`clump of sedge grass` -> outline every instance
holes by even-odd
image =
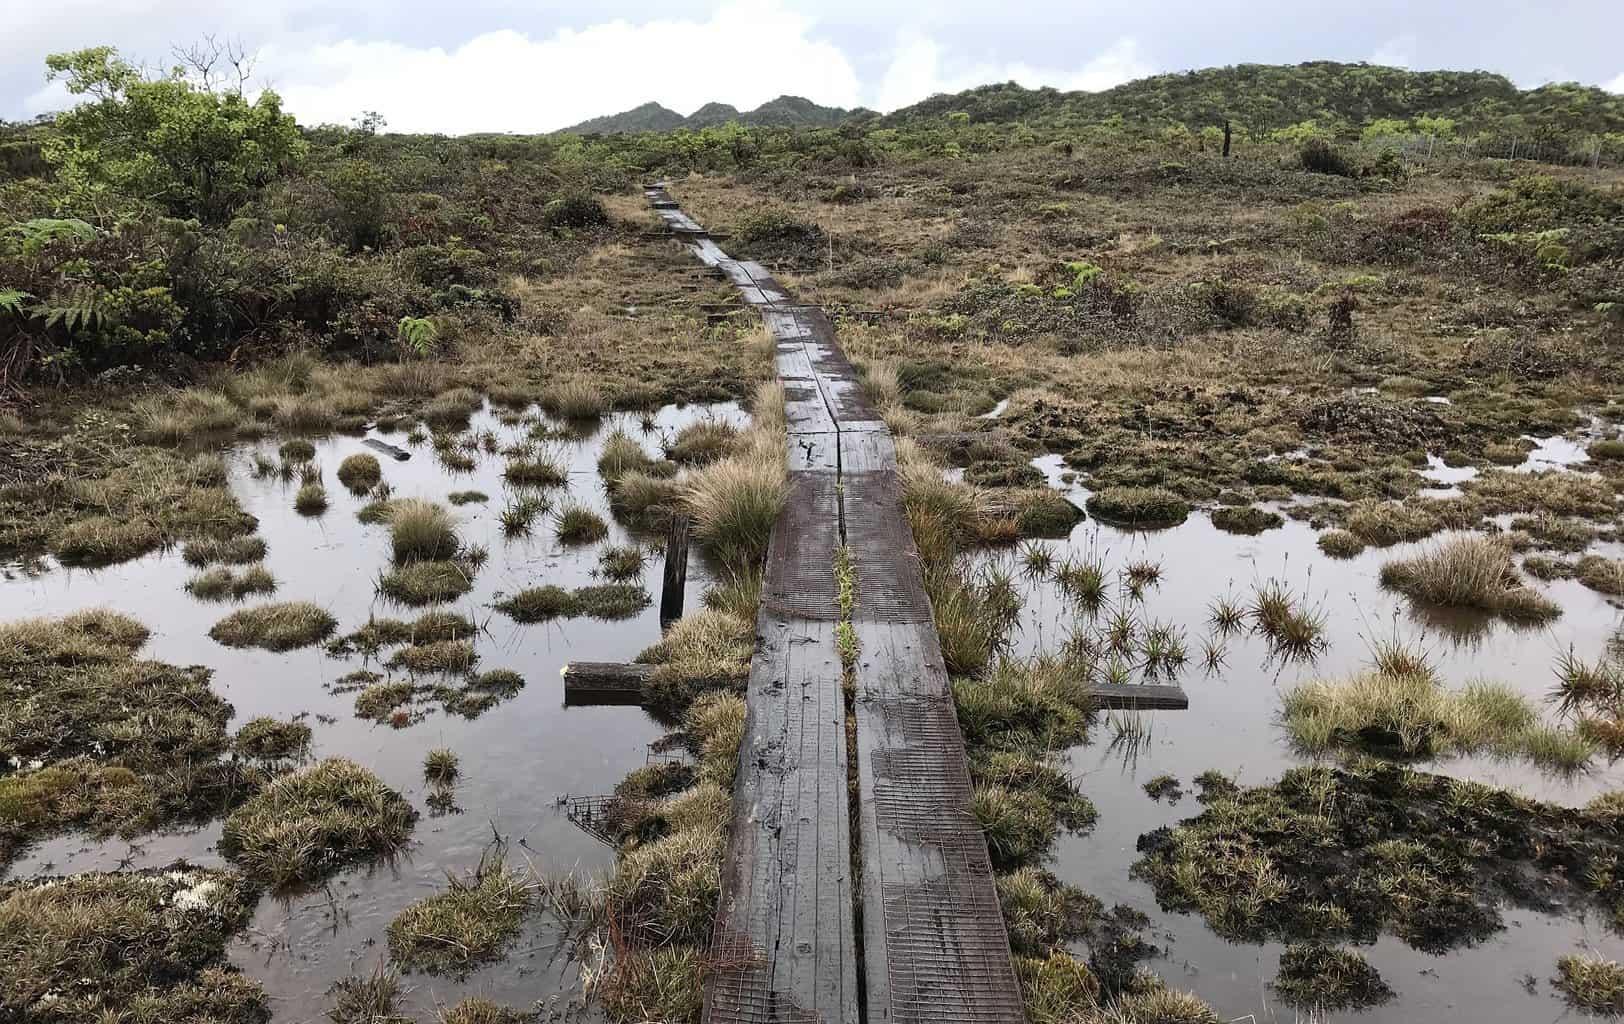
[[[229,538],[201,538],[187,542],[183,550],[183,559],[190,565],[201,568],[214,564],[240,565],[262,561],[267,553],[267,546],[264,540],[256,536],[249,535]]]
[[[747,616],[734,611],[709,608],[684,616],[671,626],[660,643],[640,653],[637,661],[656,665],[647,687],[645,702],[652,706],[679,710],[687,707],[704,693],[717,688],[742,685],[749,670],[749,662],[754,650],[754,605]]]
[[[666,520],[680,504],[684,491],[684,484],[678,480],[637,470],[629,470],[619,476],[609,490],[610,509],[619,518],[644,525],[655,525]]]
[[[1317,544],[1321,551],[1331,558],[1342,559],[1350,559],[1360,554],[1366,547],[1365,541],[1351,531],[1338,529],[1332,529],[1321,533],[1317,539]]]
[[[235,571],[225,566],[217,566],[194,577],[186,583],[185,588],[196,597],[205,600],[220,600],[228,597],[239,600],[251,595],[274,592],[277,585],[275,578],[264,565],[253,565],[239,571]]]
[[[1324,638],[1325,618],[1324,613],[1309,606],[1306,599],[1299,599],[1283,581],[1272,579],[1255,586],[1252,603],[1248,613],[1252,620],[1254,630],[1265,637],[1275,653],[1290,659],[1307,660],[1315,658],[1327,646]]]
[[[316,449],[313,443],[305,439],[292,439],[282,444],[278,450],[278,454],[284,462],[297,464],[308,462],[314,459],[316,455]]]
[[[1368,1008],[1391,1000],[1395,994],[1365,957],[1354,951],[1315,944],[1291,944],[1281,953],[1279,973],[1271,985],[1287,1005],[1320,1014],[1330,1011]]]
[[[555,535],[561,543],[574,545],[595,543],[605,538],[608,534],[608,525],[595,511],[578,504],[572,504],[560,510],[555,523]]]
[[[1178,525],[1188,517],[1189,504],[1176,494],[1161,487],[1110,486],[1092,494],[1087,501],[1088,511],[1103,521],[1136,529],[1159,529]]]
[[[256,647],[279,652],[311,645],[327,639],[336,629],[336,620],[324,609],[310,602],[285,602],[243,609],[232,613],[211,628],[209,635],[218,642],[230,647]]]
[[[156,549],[163,543],[163,534],[155,523],[145,518],[120,520],[104,516],[92,516],[68,524],[57,531],[52,539],[51,550],[64,565],[95,567],[131,560]]]
[[[295,495],[294,508],[299,514],[307,516],[318,516],[325,512],[328,507],[328,499],[326,491],[323,485],[319,483],[304,483]]]
[[[382,478],[381,464],[375,456],[367,453],[358,453],[347,456],[341,463],[337,472],[338,479],[354,494],[365,494],[380,482]]]
[[[643,549],[635,545],[614,545],[606,548],[600,553],[597,574],[614,582],[625,582],[641,577],[647,562],[647,557]]]
[[[550,385],[543,389],[539,397],[539,404],[547,413],[564,419],[581,421],[596,419],[607,410],[607,402],[601,392],[589,383],[581,380],[567,380]]]
[[[257,1024],[270,1018],[269,1000],[260,984],[232,969],[225,956],[228,943],[249,923],[257,897],[252,886],[234,872],[206,870],[179,862],[161,871],[84,872],[59,878],[44,877],[10,880],[0,890],[0,963],[5,983],[0,988],[0,1016],[12,1021],[58,1022],[131,1019],[137,1011],[149,1020],[212,1021],[222,1024]]]
[[[1215,527],[1227,533],[1250,536],[1259,534],[1268,530],[1279,528],[1284,522],[1283,517],[1274,512],[1252,506],[1226,507],[1214,509],[1210,514],[1210,519]]]
[[[301,756],[308,750],[312,735],[310,727],[302,722],[293,721],[285,722],[267,717],[257,717],[245,723],[233,739],[233,749],[243,757],[265,761],[276,761],[293,759]]]
[[[453,600],[472,589],[472,567],[454,560],[436,560],[432,561],[414,561],[397,566],[379,578],[376,589],[383,595],[409,607],[419,607]]]
[[[387,933],[391,959],[405,967],[438,973],[466,972],[470,967],[495,960],[517,935],[524,916],[534,902],[538,886],[526,873],[508,867],[500,853],[482,860],[478,867],[463,878],[448,873],[446,889],[406,907],[391,923]]]
[[[336,982],[329,991],[334,1000],[326,1015],[333,1024],[403,1024],[408,1018],[398,1013],[396,1004],[402,993],[398,976],[381,961],[369,976],[351,975]]]
[[[511,484],[521,487],[561,487],[568,482],[567,471],[562,463],[544,452],[526,449],[509,460],[504,471],[504,477]]]
[[[716,461],[729,453],[737,442],[739,435],[738,429],[725,422],[708,420],[693,423],[681,429],[666,451],[667,457],[680,464],[703,465]]]
[[[521,590],[496,603],[495,608],[519,623],[534,623],[557,618],[590,617],[610,620],[628,618],[638,613],[651,603],[651,598],[644,588],[627,584],[607,584],[578,588],[572,591],[553,584]]]
[[[765,557],[772,529],[789,494],[780,441],[768,435],[765,440],[727,458],[704,467],[691,476],[681,502],[692,517],[694,538],[733,571],[742,571],[760,563]]]
[[[469,640],[440,640],[431,642],[410,644],[396,651],[389,659],[388,665],[393,668],[400,668],[413,673],[461,673],[471,668],[479,659],[473,645]]]
[[[1381,583],[1416,600],[1438,605],[1478,609],[1515,622],[1545,622],[1561,614],[1560,606],[1525,584],[1514,566],[1509,545],[1499,538],[1465,535],[1446,540],[1427,553],[1383,565],[1381,572]]]
[[[458,506],[477,503],[483,503],[489,500],[489,496],[483,492],[476,490],[461,490],[450,493],[446,498],[450,504]]]
[[[419,499],[399,499],[390,501],[388,516],[393,556],[397,563],[446,561],[454,557],[460,548],[453,518],[443,507],[433,502]]]
[[[1566,954],[1557,961],[1557,975],[1553,980],[1553,984],[1571,1007],[1592,1014],[1609,1017],[1624,1016],[1624,966],[1595,954]]]
[[[618,427],[607,438],[600,453],[597,464],[599,472],[604,481],[612,488],[627,474],[632,472],[653,473],[657,461],[648,455],[639,442]]]
[[[443,1008],[438,1011],[439,1024],[520,1024],[532,1018],[532,1014],[499,1004],[481,997],[468,997],[452,1006]]]
[[[459,759],[455,752],[447,748],[434,748],[425,755],[424,766],[424,777],[431,782],[449,782],[459,775]]]
[[[323,879],[347,864],[367,857],[392,855],[404,843],[417,816],[414,808],[372,774],[349,760],[331,758],[276,779],[225,819],[221,834],[220,850],[254,878],[277,887]]]

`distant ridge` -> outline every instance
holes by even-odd
[[[669,131],[682,128],[695,130],[735,121],[744,126],[811,127],[831,126],[856,115],[868,115],[871,111],[823,106],[801,97],[783,95],[765,103],[751,111],[743,112],[728,104],[716,102],[707,103],[686,117],[656,102],[650,102],[621,113],[590,119],[562,130],[571,134],[610,134]]]

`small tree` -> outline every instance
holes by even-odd
[[[57,119],[58,135],[46,143],[45,155],[66,185],[90,196],[108,191],[161,206],[173,215],[221,224],[262,187],[303,157],[306,148],[293,117],[282,112],[278,94],[266,89],[251,101],[244,93],[241,76],[232,88],[185,56],[192,72],[182,65],[152,77],[120,58],[115,48],[105,46],[48,56],[49,79],[62,79],[70,93],[87,99]]]

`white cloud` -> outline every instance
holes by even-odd
[[[1369,57],[1368,62],[1372,64],[1403,68],[1414,68],[1417,39],[1414,34],[1404,34],[1388,40],[1379,46],[1375,52]]]
[[[883,112],[913,103],[937,93],[950,93],[988,83],[1014,81],[1026,87],[1051,86],[1064,90],[1099,91],[1152,73],[1154,68],[1133,37],[1120,38],[1076,69],[1036,67],[1021,62],[960,64],[951,70],[945,69],[942,49],[932,38],[916,35],[901,38],[879,84],[875,104]]]
[[[351,39],[296,49],[268,45],[261,53],[260,70],[303,123],[345,122],[363,110],[380,110],[393,130],[411,132],[546,131],[657,99],[684,114],[713,99],[749,109],[781,94],[801,95],[824,104],[855,107],[861,98],[857,74],[841,50],[812,36],[813,20],[785,9],[778,0],[742,0],[718,8],[705,20],[612,21],[539,39],[511,30],[489,31],[451,49]]]
[[[1621,73],[1610,81],[1602,84],[1602,89],[1611,93],[1624,95],[1624,73]]]

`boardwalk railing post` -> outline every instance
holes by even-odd
[[[683,610],[689,542],[690,520],[687,515],[679,513],[672,518],[665,554],[660,612],[660,619],[662,630],[682,616]]]

